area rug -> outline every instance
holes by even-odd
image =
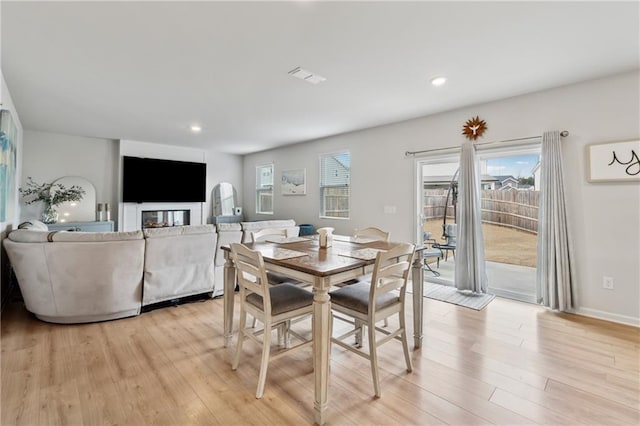
[[[424,297],[458,305],[476,310],[481,310],[489,304],[495,297],[495,295],[489,294],[483,294],[481,295],[468,292],[460,292],[455,287],[424,282]]]

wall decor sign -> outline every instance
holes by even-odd
[[[282,195],[306,195],[306,169],[296,169],[294,170],[288,170],[282,171],[281,190]]]
[[[640,181],[640,140],[633,141],[615,142],[595,144],[587,146],[587,155],[589,170],[588,182]]]

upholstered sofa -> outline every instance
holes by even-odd
[[[28,310],[44,321],[59,323],[81,323],[107,320],[138,315],[143,307],[192,295],[208,293],[213,297],[223,294],[224,252],[221,247],[236,242],[251,241],[250,233],[264,228],[285,228],[289,236],[298,236],[299,229],[293,220],[275,220],[271,221],[248,222],[212,225],[196,225],[166,228],[150,228],[143,231],[94,233],[86,232],[49,232],[44,224],[33,221],[10,233],[4,244]]]
[[[4,244],[19,285],[27,309],[43,321],[58,323],[81,323],[107,320],[140,314],[141,304],[145,243],[142,232],[85,233],[81,232],[51,232],[43,230],[19,229],[10,233]]]

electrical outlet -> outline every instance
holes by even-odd
[[[614,290],[614,279],[611,277],[605,277],[607,276],[603,277],[603,281],[602,285],[604,289]]]

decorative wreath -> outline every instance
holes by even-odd
[[[468,120],[463,127],[462,134],[466,136],[468,139],[475,140],[480,136],[487,130],[487,126],[485,120],[480,120],[478,116]]]

